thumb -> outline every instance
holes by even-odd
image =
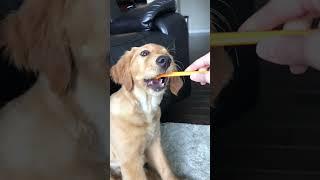
[[[282,65],[296,66],[310,66],[320,71],[320,48],[319,44],[320,40],[320,33],[317,32],[307,36],[277,37],[272,38],[268,39],[262,41],[257,44],[257,53],[261,58],[274,63]]]
[[[209,72],[205,74],[206,83],[210,84],[211,83],[210,78],[210,70]]]

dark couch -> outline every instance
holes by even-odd
[[[320,130],[319,112],[320,100],[320,86],[319,82],[320,72],[312,69],[301,75],[296,76],[290,73],[288,67],[274,64],[262,60],[256,56],[255,50],[255,46],[247,46],[239,48],[240,64],[234,87],[232,93],[224,92],[230,95],[229,98],[223,97],[224,106],[221,106],[219,114],[219,122],[214,130],[214,157],[215,175],[214,179],[218,180],[223,179],[231,179],[262,180],[266,179],[279,180],[287,179],[294,180],[315,180],[320,179],[320,169],[319,165],[320,157]],[[260,7],[264,0],[245,0],[241,1],[237,0],[224,0],[234,8],[239,18],[239,24],[241,24]],[[245,104],[247,104],[249,99],[254,99],[256,96],[254,105],[244,110]],[[225,14],[225,10],[221,8],[217,9],[223,14]],[[244,113],[235,113],[239,109]],[[235,114],[231,119],[230,114]],[[254,2],[260,3],[254,6]]]
[[[126,12],[121,12],[116,1],[117,0],[111,0],[111,14],[110,31],[111,35],[110,44],[110,65],[114,65],[125,51],[130,49],[131,47],[143,45],[147,43],[154,43],[162,45],[168,48],[178,62],[176,63],[184,70],[189,64],[189,54],[188,31],[187,24],[183,16],[175,12],[176,10],[175,0],[158,0],[141,7],[133,8]],[[190,95],[191,87],[191,83],[189,78],[184,78],[184,84],[177,97],[169,92],[164,98],[162,102],[161,107],[163,114],[166,114],[167,110],[171,104],[187,97]],[[111,80],[111,93],[113,93],[119,89],[119,85],[114,84]]]
[[[215,125],[221,127],[237,121],[237,118],[254,106],[256,102],[258,94],[259,74],[259,62],[256,55],[254,46],[238,46],[236,47],[225,47],[226,50],[232,58],[234,67],[235,69],[233,78],[227,86],[223,90],[215,101],[215,108],[211,114],[211,118],[215,117],[213,122]],[[252,0],[239,1],[237,0],[226,0],[224,1],[215,1],[211,2],[211,18],[215,20],[215,23],[211,22],[212,24],[218,26],[215,28],[219,31],[236,31],[239,27],[253,12],[253,7],[254,5]]]

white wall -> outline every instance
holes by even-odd
[[[185,16],[189,16],[189,32],[192,33],[209,33],[210,31],[210,0],[176,0],[177,6],[177,11],[183,15]],[[155,0],[147,0],[148,4],[149,3]]]
[[[185,16],[189,16],[189,32],[192,33],[202,33],[202,32],[206,33],[210,32],[210,0],[177,0],[178,12]]]

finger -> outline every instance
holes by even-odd
[[[207,85],[205,84],[210,83],[210,73],[205,73],[207,74],[203,74],[204,79],[203,80],[202,85]],[[204,71],[208,70],[208,68],[200,68],[199,71]]]
[[[186,71],[191,71],[198,70],[200,68],[206,68],[210,67],[210,53],[207,53],[207,54],[203,56],[197,60],[192,63],[189,67],[184,70]]]
[[[317,32],[312,34],[305,39],[305,41],[304,46],[305,44],[304,51],[304,56],[306,60],[308,65],[312,67],[318,69],[316,70],[320,70],[320,55],[319,57],[320,49],[319,43],[320,41],[320,32]]]
[[[208,74],[207,72],[205,75],[206,81],[206,83],[210,84],[210,70]]]
[[[190,79],[193,81],[197,82],[201,82],[200,79],[201,81],[201,77],[198,77],[202,75],[197,74],[192,74],[191,76],[190,74]]]
[[[271,57],[277,58],[281,58],[281,56],[288,56],[288,54],[296,57],[298,56],[293,53],[298,53],[302,51],[298,50],[304,48],[299,44],[294,44],[294,38],[298,38],[296,37],[288,39],[278,38],[271,39],[268,41],[263,41],[259,43],[258,42],[257,51],[258,55],[261,55],[264,59],[268,60],[272,60],[273,58]],[[287,23],[284,25],[284,29],[298,30],[302,30],[307,29],[311,26],[312,20],[306,19],[298,19],[300,20],[291,21]],[[295,57],[287,57],[288,59],[286,60],[292,61],[290,65],[295,65],[301,66],[302,65],[300,62],[296,63],[293,59]],[[287,49],[287,46],[289,46],[289,44],[292,49],[297,49],[293,52],[289,52],[292,50]],[[273,44],[277,44],[273,49],[273,51],[272,48]],[[289,65],[290,64],[287,64],[291,62],[289,62],[284,63]],[[293,68],[294,72],[296,68]],[[271,49],[266,48],[267,46]],[[299,37],[302,38],[304,37]]]
[[[297,19],[295,20],[289,21],[286,23],[284,25],[283,29],[286,30],[306,30],[310,29],[312,24],[313,20],[312,18],[299,18],[301,19]]]
[[[194,74],[190,76],[190,79],[196,82],[198,82],[202,85],[206,85],[207,83],[210,84],[210,73],[205,73],[207,74]],[[199,69],[200,71],[203,70],[207,70],[204,68]]]
[[[277,64],[284,65],[307,64],[303,60],[302,54],[304,54],[303,49],[304,38],[302,37],[275,37],[259,42],[256,49],[257,53],[261,58]]]
[[[313,20],[308,18],[303,18],[305,19],[300,19],[292,21],[289,22],[284,25],[283,29],[288,30],[307,30],[311,28]],[[289,66],[290,72],[294,74],[302,74],[306,72],[308,68],[308,66],[307,65],[295,64],[294,64]]]
[[[320,61],[319,57],[320,47],[318,44],[320,41],[320,33],[316,32],[308,36],[302,37],[304,36],[288,37],[276,37],[265,40],[258,43],[257,48],[257,54],[262,58],[271,62],[283,65],[300,65],[311,66],[319,70],[320,68]]]
[[[280,0],[282,1],[276,0],[272,0],[263,7],[255,14],[248,19],[239,29],[239,31],[265,30],[270,30],[286,22],[294,19],[299,18],[305,17],[312,18],[316,17],[320,15],[320,1],[316,0]]]
[[[205,74],[194,74],[190,76],[190,79],[193,81],[198,82],[202,84],[206,84],[206,79]]]
[[[190,79],[196,82],[205,82],[205,78],[206,79],[204,74],[192,74],[190,77]]]
[[[291,65],[290,68],[291,73],[294,74],[302,74],[306,72],[308,68],[308,66],[304,65]]]

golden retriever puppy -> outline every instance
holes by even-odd
[[[110,98],[110,124],[111,130],[110,166],[115,171],[120,169],[123,180],[147,180],[145,173],[144,166],[146,162],[157,171],[163,180],[172,180],[177,179],[173,172],[171,171],[164,153],[161,146],[160,137],[160,120],[161,112],[159,106],[168,85],[172,93],[176,95],[182,86],[183,83],[180,77],[155,79],[156,76],[162,73],[171,72],[177,69],[172,57],[164,47],[154,44],[147,44],[141,47],[134,47],[122,56],[116,65],[111,68],[111,76],[115,82],[122,85],[121,89],[115,93]]]
[[[20,179],[41,180],[55,179],[70,180],[95,180],[105,176],[104,166],[108,155],[107,141],[106,72],[106,35],[106,0],[24,0],[22,5],[16,12],[12,12],[6,19],[1,22],[0,31],[0,44],[6,47],[6,52],[11,58],[11,62],[19,68],[38,73],[38,80],[27,92],[8,103],[0,112],[0,179],[16,180]]]

